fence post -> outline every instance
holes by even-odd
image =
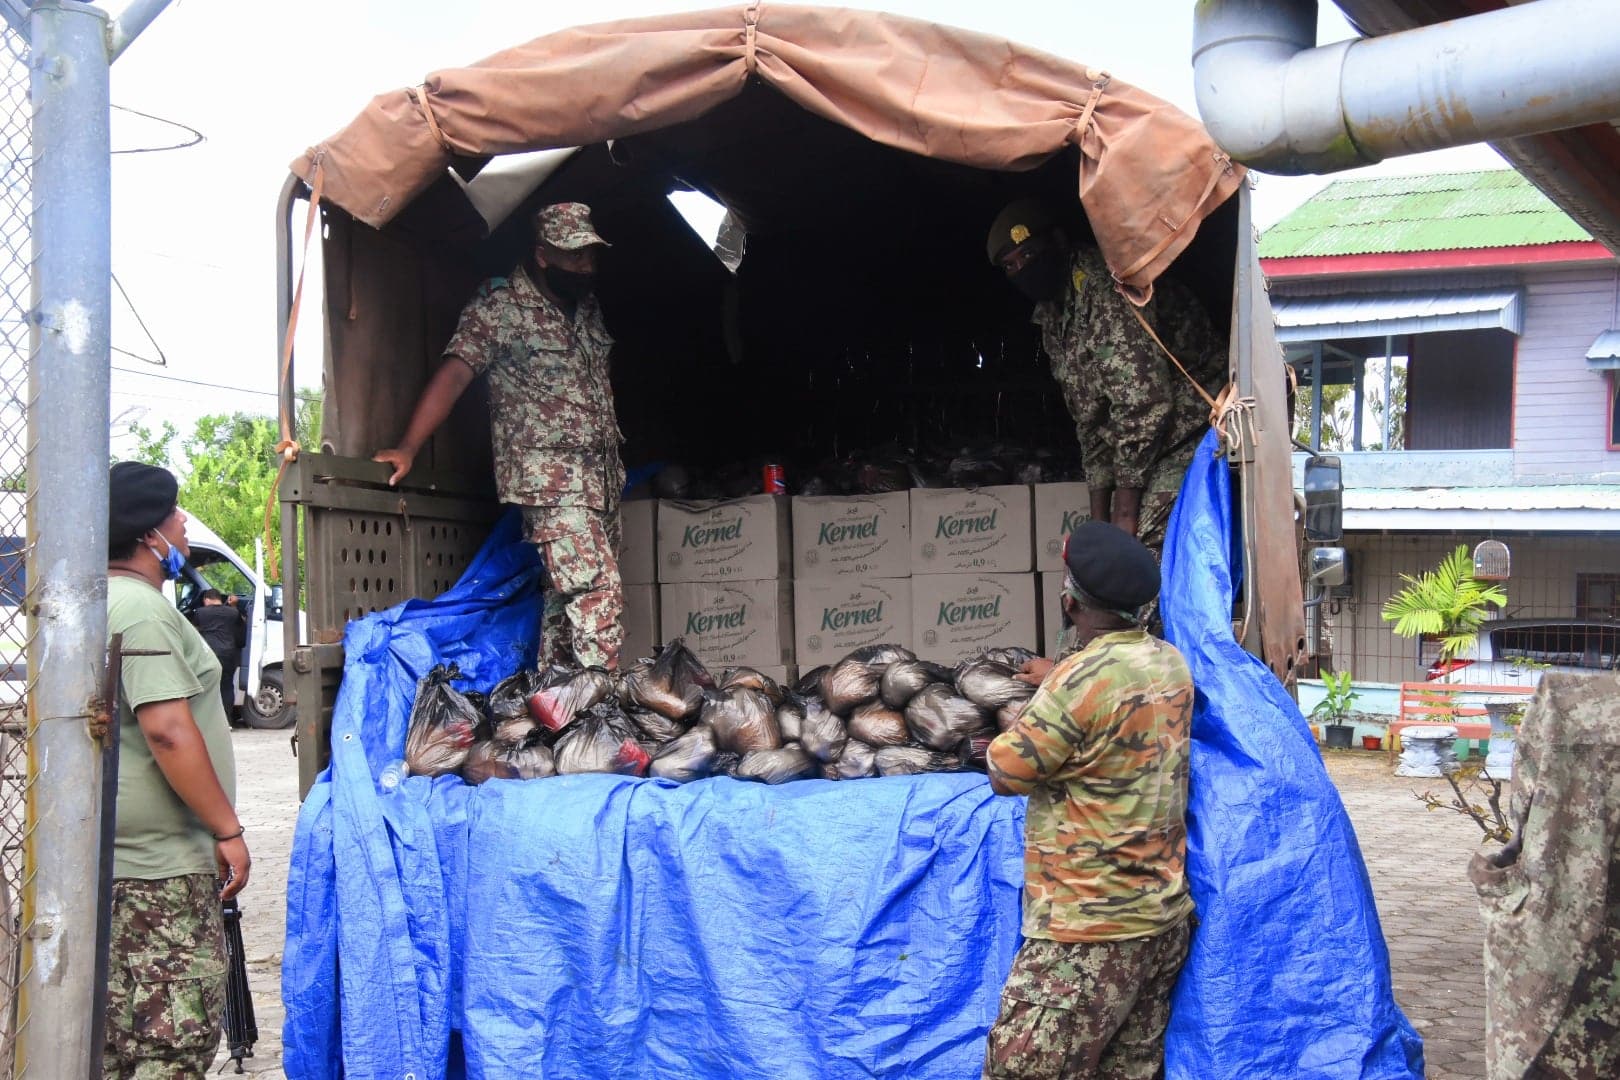
[[[96,975],[97,881],[101,804],[99,755],[87,726],[98,710],[106,646],[106,513],[110,394],[111,238],[108,18],[89,4],[44,0],[33,7],[30,32],[34,208],[28,477],[33,635],[29,652],[29,752],[23,912],[24,980],[17,1074],[63,1079],[89,1076]]]

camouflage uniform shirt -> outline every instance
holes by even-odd
[[[1035,306],[1033,320],[1041,328],[1045,350],[1077,429],[1087,483],[1094,488],[1146,488],[1155,463],[1166,454],[1200,438],[1209,425],[1209,407],[1143,329],[1131,312],[1131,304],[1119,293],[1099,250],[1093,245],[1077,245],[1073,260],[1070,287],[1063,301],[1042,302]],[[1226,384],[1226,354],[1200,302],[1177,282],[1162,278],[1155,286],[1155,298],[1141,313],[1194,378],[1213,396]]]
[[[608,508],[619,492],[608,490],[622,471],[618,450],[622,440],[615,416],[609,373],[611,341],[594,296],[580,302],[571,318],[534,286],[525,269],[518,267],[507,277],[488,280],[462,312],[459,325],[445,352],[489,378],[492,439],[497,487],[501,501],[528,506]]]
[[[1183,921],[1194,910],[1185,875],[1187,801],[1193,688],[1187,666],[1176,648],[1137,629],[1101,635],[1051,670],[1014,727],[994,740],[988,751],[989,774],[1003,787],[1027,795],[1023,933],[1026,938],[1071,942],[1116,941],[1159,934]]]

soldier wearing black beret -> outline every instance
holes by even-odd
[[[1088,522],[1072,531],[1065,548],[1064,612],[1075,633],[1077,649],[1057,662],[1035,661],[1026,671],[1040,686],[1013,726],[992,742],[986,755],[991,786],[1000,795],[1027,795],[1023,944],[1009,974],[997,1020],[989,1033],[984,1076],[993,1080],[1043,1076],[1151,1076],[1163,1074],[1163,1043],[1174,985],[1189,950],[1193,907],[1185,872],[1187,800],[1193,691],[1189,670],[1178,650],[1144,630],[1139,614],[1158,595],[1161,574],[1151,550],[1112,523]]]
[[[219,689],[221,663],[161,588],[182,571],[189,549],[176,480],[166,469],[125,461],[109,472],[107,601],[109,638],[120,636],[124,652],[117,691],[119,754],[110,946],[115,961],[108,974],[104,1063],[107,1076],[206,1076],[219,1044],[226,989],[221,897],[234,896],[248,881],[250,861],[243,828],[234,808],[235,765],[227,719]]]

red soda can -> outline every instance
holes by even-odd
[[[773,495],[786,494],[785,470],[780,464],[766,464],[763,468],[763,493]]]

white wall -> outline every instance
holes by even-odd
[[[1609,479],[1620,483],[1620,452],[1607,450],[1607,382],[1600,373],[1590,370],[1584,355],[1599,333],[1616,326],[1616,292],[1620,269],[1610,267],[1576,270],[1525,271],[1524,278],[1527,289],[1524,334],[1519,341],[1515,374],[1514,449],[1515,474],[1527,480],[1561,475],[1571,482],[1593,482],[1595,474],[1610,473]]]

